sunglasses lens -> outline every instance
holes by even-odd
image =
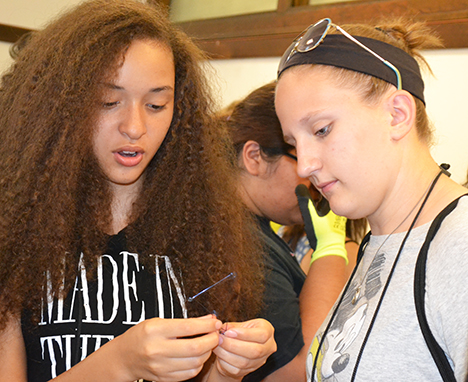
[[[318,45],[319,45],[327,33],[331,23],[331,20],[327,18],[321,20],[301,33],[288,48],[283,55],[280,61],[278,68],[278,77],[284,69],[286,65],[289,60],[295,53],[300,52],[302,53],[307,52],[313,49]]]
[[[311,27],[305,32],[296,49],[300,52],[307,52],[315,48],[322,41],[328,30],[330,25],[330,19],[323,19],[315,24],[315,25]]]

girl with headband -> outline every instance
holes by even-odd
[[[305,381],[305,364],[310,342],[339,294],[355,264],[358,246],[353,247],[345,244],[346,219],[328,210],[325,216],[319,216],[313,207],[303,215],[296,193],[296,186],[303,186],[307,192],[310,181],[297,177],[294,147],[284,142],[280,124],[274,109],[275,83],[271,82],[256,89],[238,102],[227,116],[223,113],[220,117],[221,126],[226,128],[232,140],[238,167],[238,187],[240,197],[255,217],[258,224],[257,234],[262,240],[265,258],[265,290],[263,296],[264,306],[260,316],[268,320],[275,328],[274,334],[278,349],[268,359],[264,365],[244,378],[244,382],[275,381]],[[271,221],[282,224],[304,223],[304,219],[314,226],[313,233],[315,241],[313,256],[309,256],[310,271],[306,277],[288,245],[272,230]],[[336,229],[336,221],[344,223]]]
[[[379,381],[402,380],[435,381],[446,380],[466,381],[468,374],[468,290],[465,284],[468,271],[468,202],[465,188],[450,179],[446,166],[439,167],[430,154],[432,131],[425,109],[424,86],[419,67],[424,61],[419,50],[441,45],[423,24],[397,21],[375,26],[359,25],[339,26],[326,19],[308,28],[286,51],[279,65],[275,104],[286,142],[296,147],[298,159],[298,174],[309,179],[328,201],[334,213],[353,219],[367,217],[372,232],[363,242],[355,271],[313,341],[307,363],[308,379],[314,381]]]
[[[257,317],[262,287],[259,249],[252,234],[253,226],[241,202],[231,196],[236,192],[233,170],[224,140],[211,117],[212,107],[200,62],[204,57],[186,36],[169,23],[164,9],[133,0],[95,0],[80,4],[34,34],[18,51],[14,64],[2,80],[0,95],[0,143],[4,154],[0,169],[0,380],[46,381],[57,377],[57,381],[180,381],[194,378],[205,381],[237,381],[263,364],[276,347],[271,324]]]

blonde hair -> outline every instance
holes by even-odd
[[[361,24],[351,24],[339,25],[353,36],[367,37],[387,43],[403,50],[414,58],[418,63],[420,67],[432,74],[432,70],[420,51],[426,49],[442,47],[442,42],[426,24],[422,22],[414,22],[401,18],[393,19],[383,20],[375,25]],[[329,67],[333,74],[333,78],[337,81],[340,86],[352,88],[361,94],[363,100],[368,103],[372,104],[378,101],[392,85],[378,78],[350,70],[333,67]],[[413,97],[416,103],[416,126],[419,138],[429,146],[433,145],[433,127],[427,115],[425,106],[423,102],[417,98]],[[334,31],[334,35],[342,32]]]

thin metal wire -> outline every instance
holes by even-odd
[[[222,279],[210,286],[204,289],[198,293],[193,296],[187,298],[188,303],[189,302],[196,302],[201,306],[207,311],[211,311],[208,308],[197,300],[195,300],[197,297],[223,282],[230,279],[235,279],[238,275],[234,272],[232,272],[226,276]],[[218,330],[220,334],[224,334],[228,329],[228,324],[224,323],[222,327]],[[218,317],[218,314],[215,309],[210,312],[215,316]]]
[[[231,278],[236,278],[236,276],[237,276],[235,272],[232,272],[226,276],[222,279],[210,286],[201,291],[193,296],[187,298],[188,303],[189,302],[192,302],[199,296],[204,293],[223,282]]]

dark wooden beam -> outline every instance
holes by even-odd
[[[148,0],[148,1],[150,4],[153,3],[161,4],[169,8],[171,3],[171,0]]]
[[[277,8],[277,12],[280,13],[282,13],[286,11],[293,6],[297,6],[296,5],[294,2],[297,0],[278,0]]]
[[[278,8],[276,12],[269,12],[254,14],[179,23],[180,27],[193,37],[199,46],[213,58],[229,59],[234,58],[280,56],[286,48],[299,33],[310,24],[324,17],[329,17],[337,24],[360,22],[370,22],[383,16],[404,16],[415,20],[426,21],[441,37],[446,48],[459,48],[468,47],[468,0],[453,0],[449,1],[431,0],[391,0],[357,1],[318,6],[294,6],[294,4],[302,4],[305,0],[278,0]],[[13,42],[30,30],[23,28],[0,24],[0,41]],[[152,0],[160,2],[166,5],[170,5],[170,0]]]
[[[307,0],[293,0],[293,6],[302,6],[309,5],[309,1]]]
[[[23,28],[9,25],[1,24],[0,25],[0,41],[12,43],[16,41],[24,34],[30,32],[30,29]]]
[[[441,36],[446,48],[457,48],[468,47],[468,1],[464,0],[441,1],[437,0],[392,0],[370,1],[356,1],[323,6],[308,6],[292,7],[292,0],[279,0],[278,11],[198,21],[180,23],[181,28],[195,39],[199,46],[214,58],[234,58],[280,56],[286,48],[299,33],[310,24],[324,17],[330,17],[335,23],[340,24],[358,22],[371,22],[383,16],[402,16],[416,20],[425,21]]]

